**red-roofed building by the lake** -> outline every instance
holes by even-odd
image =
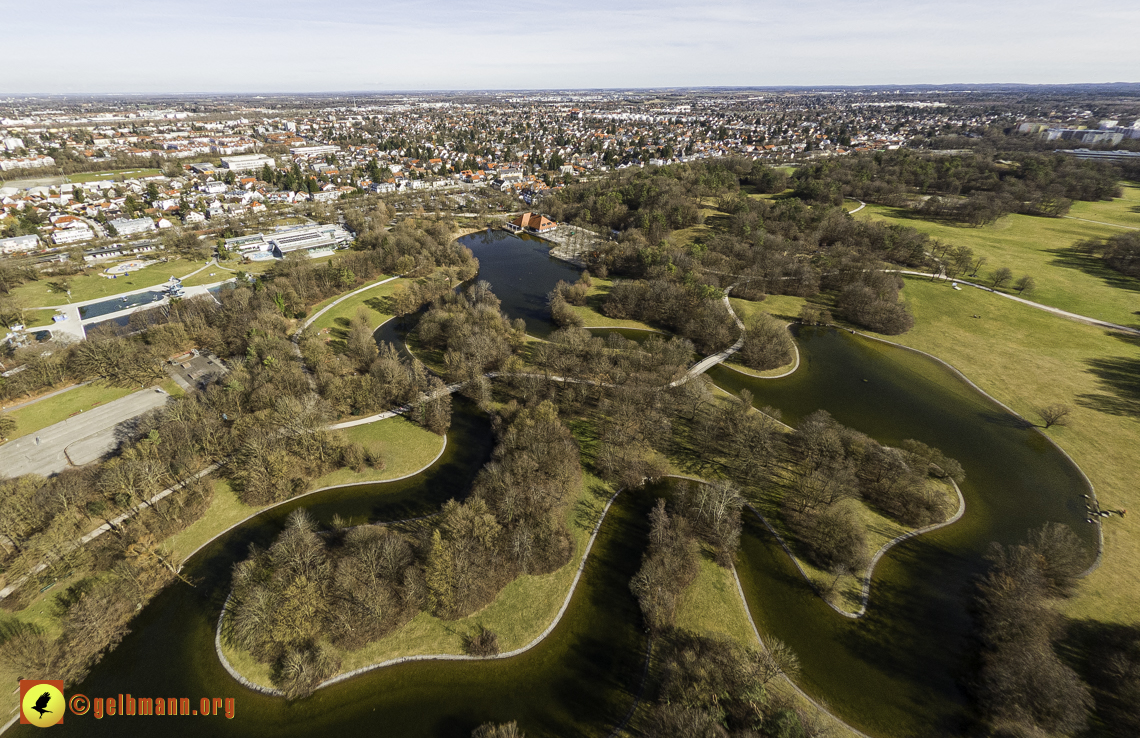
[[[526,231],[534,233],[544,233],[549,232],[557,228],[557,223],[546,218],[540,214],[536,213],[524,213],[514,220],[506,224],[506,228],[514,232],[519,232]]]

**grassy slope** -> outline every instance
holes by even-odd
[[[1122,229],[1073,219],[1009,215],[988,226],[977,228],[947,222],[922,219],[907,210],[869,205],[854,218],[883,221],[909,226],[950,244],[970,247],[976,254],[988,258],[976,280],[986,284],[989,273],[1001,266],[1009,267],[1017,277],[1028,273],[1036,282],[1036,288],[1023,296],[1037,302],[1116,323],[1130,325],[1138,322],[1135,313],[1140,286],[1140,280],[1130,279],[1104,266],[1099,259],[1074,252],[1071,247],[1078,240],[1104,237],[1130,232]],[[1140,195],[1136,186],[1126,189],[1127,198],[1105,203],[1080,203],[1081,217],[1118,222],[1133,214],[1129,210],[1140,205]]]
[[[109,386],[98,383],[92,383],[37,402],[26,407],[10,412],[9,416],[17,422],[16,431],[8,438],[13,439],[39,430],[55,423],[65,420],[72,415],[115,400],[134,392],[135,388],[125,388]]]
[[[379,471],[365,467],[364,471],[359,473],[347,468],[338,469],[323,476],[313,482],[313,488],[344,484],[361,483],[404,476],[421,468],[443,449],[444,438],[401,417],[381,421],[340,431],[348,441],[358,443],[371,450],[381,452],[386,467]]]
[[[731,571],[718,566],[707,557],[702,556],[698,576],[683,594],[676,613],[676,626],[706,636],[727,636],[732,640],[746,647],[755,648],[759,646]],[[782,697],[789,698],[800,708],[811,709],[807,701],[793,690],[786,682],[780,680],[771,687]],[[834,729],[833,738],[846,738],[857,735],[837,721],[826,719]],[[646,711],[643,702],[632,722],[635,726],[645,719]]]
[[[422,612],[397,631],[356,651],[342,654],[341,672],[406,655],[444,653],[463,654],[463,636],[474,632],[480,623],[497,633],[501,651],[510,651],[529,643],[549,625],[562,605],[599,512],[612,493],[610,486],[585,473],[578,504],[571,505],[568,511],[568,524],[574,543],[574,551],[569,562],[555,572],[540,576],[524,575],[511,582],[489,606],[465,618],[448,622]],[[256,683],[269,685],[269,666],[255,661],[249,654],[223,646],[226,657],[239,672]],[[582,509],[591,510],[594,514],[582,515]]]
[[[934,354],[955,366],[980,387],[1027,418],[1035,419],[1036,407],[1053,402],[1068,402],[1074,407],[1071,426],[1046,430],[1090,477],[1104,508],[1140,508],[1140,490],[1134,485],[1140,474],[1140,397],[1140,340],[1077,323],[974,289],[957,290],[922,280],[908,280],[903,295],[917,319],[914,330],[890,340]],[[1112,622],[1140,623],[1140,611],[1135,607],[1136,583],[1140,567],[1140,536],[1135,535],[1132,517],[1109,519],[1105,526],[1105,559],[1101,567],[1085,581],[1078,596],[1066,604],[1067,613]]]
[[[164,263],[156,264],[112,280],[96,273],[68,278],[71,286],[70,302],[74,303],[97,298],[110,297],[126,292],[162,284],[172,276],[180,277],[204,266],[207,262],[192,261],[177,259]],[[48,286],[55,279],[42,279],[21,285],[12,291],[27,307],[44,307],[68,303],[68,295],[56,292]],[[112,264],[100,265],[103,270]]]
[[[398,279],[386,284],[375,287],[345,300],[316,320],[310,327],[310,331],[318,331],[326,328],[335,329],[347,329],[348,323],[356,314],[360,307],[365,307],[368,314],[371,326],[375,328],[393,316],[387,312],[387,296],[391,295],[397,286],[412,280]],[[314,314],[336,298],[335,297],[311,309],[309,314]],[[390,278],[390,275],[381,275],[374,281],[378,282]]]
[[[348,469],[339,469],[315,480],[310,486],[313,490],[336,484],[362,483],[388,480],[414,473],[429,464],[439,454],[443,439],[401,418],[394,418],[342,431],[347,439],[382,451],[386,468],[377,470],[366,467],[361,474]],[[261,509],[242,503],[225,479],[214,479],[214,500],[203,517],[181,532],[163,542],[172,549],[176,560],[181,560],[214,536]]]
[[[754,645],[755,636],[739,595],[731,571],[719,566],[707,555],[701,555],[698,577],[683,593],[676,614],[676,627],[708,635],[724,635],[743,645]]]

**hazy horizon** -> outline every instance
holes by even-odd
[[[443,1],[427,7],[404,1],[375,4],[352,0],[323,3],[206,0],[153,3],[128,0],[106,7],[76,0],[59,0],[45,19],[42,5],[24,4],[7,8],[6,58],[22,62],[21,72],[9,75],[2,94],[318,94],[322,93],[727,87],[817,87],[1015,84],[1114,84],[1087,80],[1117,80],[1140,67],[1140,46],[1133,39],[1140,22],[1140,7],[1081,7],[1055,1],[986,3],[975,0],[924,1],[876,0],[855,6],[836,2],[788,3],[728,1],[706,6],[628,0],[612,3],[552,1],[518,7],[499,2]]]

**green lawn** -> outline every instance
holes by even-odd
[[[755,636],[736,586],[732,571],[719,566],[708,555],[701,555],[698,576],[683,593],[676,612],[676,627],[705,635],[725,635],[743,646],[755,646]]]
[[[16,431],[8,438],[12,439],[27,435],[64,420],[73,415],[113,401],[134,392],[136,388],[125,388],[109,386],[95,382],[40,401],[9,413],[9,417],[17,422]]]
[[[236,273],[211,265],[210,267],[189,278],[183,280],[183,285],[187,287],[205,285],[210,285],[232,279],[236,277]]]
[[[156,264],[114,279],[101,276],[101,272],[112,264],[100,265],[100,272],[67,278],[71,291],[70,302],[74,303],[99,298],[113,297],[118,294],[161,284],[169,280],[171,276],[181,277],[204,266],[206,262],[191,261],[176,259],[163,263]],[[69,299],[66,293],[56,291],[51,285],[60,280],[52,279],[43,279],[21,285],[11,291],[27,307],[43,307],[68,304]]]
[[[1122,182],[1123,196],[1110,201],[1098,201],[1092,202],[1074,201],[1068,216],[1140,228],[1140,184],[1132,182]]]
[[[1061,318],[976,289],[953,290],[949,286],[911,278],[902,294],[917,319],[914,330],[890,340],[931,353],[956,367],[988,393],[1034,422],[1038,406],[1060,401],[1074,406],[1070,425],[1046,431],[1089,476],[1105,509],[1140,509],[1140,453],[1140,338],[1122,335]],[[1139,623],[1140,611],[1136,606],[1140,576],[1140,536],[1135,533],[1136,522],[1131,517],[1110,519],[1104,527],[1105,553],[1103,565],[1083,583],[1077,596],[1063,605],[1067,613],[1075,617],[1093,617],[1104,622]]]
[[[201,518],[182,531],[166,539],[163,543],[172,552],[173,561],[182,561],[199,547],[218,534],[255,513],[261,508],[247,505],[240,501],[227,480],[214,476],[209,478],[214,486],[214,496],[210,506]]]
[[[482,625],[496,632],[501,651],[510,651],[529,643],[547,627],[561,608],[597,516],[580,514],[584,505],[597,513],[613,493],[609,486],[588,474],[584,474],[579,503],[568,510],[568,524],[574,543],[574,552],[569,562],[557,571],[544,575],[524,575],[511,582],[489,606],[465,618],[445,621],[422,612],[397,631],[356,651],[341,653],[341,672],[402,656],[418,654],[463,653],[463,637]],[[270,685],[268,665],[257,663],[248,653],[240,653],[224,645],[223,650],[231,664],[247,678],[259,684]]]
[[[334,485],[380,481],[408,475],[422,469],[443,449],[444,437],[437,435],[402,417],[396,417],[340,431],[347,440],[381,453],[385,463],[382,471],[366,467],[359,473],[347,468],[338,469],[315,480],[312,485],[313,489]]]
[[[349,322],[357,313],[360,307],[365,307],[371,324],[374,329],[393,316],[386,311],[388,307],[386,298],[400,285],[412,281],[405,279],[397,279],[387,283],[374,287],[343,301],[315,320],[308,330],[319,331],[324,329],[347,330]],[[313,314],[340,297],[336,296],[320,303],[308,312]],[[388,279],[391,275],[381,275],[373,281],[378,282]]]
[[[75,174],[66,177],[66,181],[73,183],[82,183],[105,180],[114,180],[119,181],[159,175],[163,174],[162,170],[153,168],[139,169],[115,170],[100,172],[94,172]]]
[[[1090,238],[1102,238],[1130,231],[1073,219],[1009,215],[988,226],[977,228],[944,221],[933,221],[917,217],[912,211],[870,204],[854,218],[876,220],[912,227],[950,244],[970,247],[976,255],[986,257],[987,261],[974,280],[989,284],[988,277],[993,270],[1003,266],[1012,269],[1016,278],[1026,274],[1034,278],[1037,287],[1023,296],[1034,301],[1080,314],[1124,325],[1137,323],[1135,313],[1140,295],[1140,280],[1128,278],[1104,266],[1100,259],[1075,252],[1072,247],[1075,242]],[[1127,189],[1129,198],[1106,203],[1081,203],[1081,212],[1120,220],[1140,199],[1134,186]]]

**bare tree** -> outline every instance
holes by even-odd
[[[1023,275],[1014,283],[1013,288],[1017,290],[1019,295],[1027,291],[1033,291],[1036,284],[1034,279],[1029,275]]]
[[[1057,403],[1039,408],[1037,412],[1039,416],[1044,423],[1044,428],[1049,428],[1055,425],[1060,426],[1064,426],[1068,424],[1070,414],[1072,410],[1071,406],[1063,403]]]
[[[1013,277],[1012,270],[1007,267],[1000,267],[990,274],[994,289],[999,289],[1010,281]]]

